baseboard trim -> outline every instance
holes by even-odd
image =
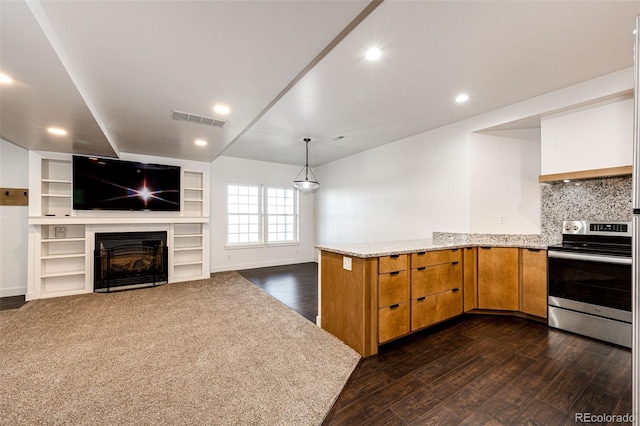
[[[317,259],[314,257],[308,257],[310,258],[293,259],[289,259],[273,261],[268,261],[238,264],[219,266],[215,266],[210,268],[210,273],[233,271],[247,269],[251,269],[264,267],[279,266],[312,262],[317,263]]]
[[[25,287],[13,287],[11,288],[6,288],[0,289],[0,298],[4,297],[23,296],[27,293],[27,288]]]

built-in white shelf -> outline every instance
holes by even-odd
[[[30,175],[29,190],[33,201],[30,206],[28,221],[30,226],[29,243],[28,300],[93,292],[93,255],[95,234],[102,232],[136,232],[141,229],[167,231],[169,254],[169,282],[183,281],[207,278],[209,274],[209,187],[209,165],[192,162],[181,163],[181,212],[151,212],[141,211],[129,212],[73,210],[73,183],[72,156],[67,154],[30,151]]]
[[[183,213],[192,216],[204,216],[204,177],[202,172],[183,170]]]
[[[41,275],[41,279],[42,278],[63,277],[81,275],[85,275],[85,271],[84,270],[78,271],[69,271],[50,273],[46,273]]]
[[[174,252],[183,251],[188,251],[201,250],[204,248],[201,246],[197,247],[186,247],[174,248]]]
[[[84,258],[85,254],[84,253],[78,254],[69,254],[53,255],[49,255],[41,256],[40,259],[43,260],[61,259],[80,258]]]
[[[184,224],[174,224],[174,231],[173,258],[173,271],[174,279],[182,281],[190,279],[194,279],[198,276],[202,277],[208,273],[205,269],[204,255],[205,251],[203,246],[205,225],[201,223]]]
[[[85,237],[79,237],[77,238],[61,238],[43,239],[42,238],[41,243],[61,243],[79,241],[85,241]]]
[[[61,179],[55,179],[43,178],[42,177],[41,182],[46,183],[50,183],[69,184],[69,186],[72,182],[71,180]]]
[[[193,261],[189,262],[174,262],[174,266],[179,266],[196,265],[201,265],[202,263],[202,261]]]
[[[49,159],[43,158],[41,162],[41,186],[40,190],[41,208],[41,213],[43,216],[50,215],[61,216],[70,215],[72,210],[72,187],[71,182],[72,172],[70,160]]]

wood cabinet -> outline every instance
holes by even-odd
[[[414,331],[447,319],[462,313],[462,258],[460,249],[413,253],[411,259],[411,330]]]
[[[478,308],[483,309],[515,311],[519,311],[519,248],[480,247],[478,250]]]
[[[409,287],[408,254],[379,257],[378,262],[379,267],[378,284],[378,338],[380,344],[407,334],[410,330],[409,301],[410,292]]]
[[[463,295],[464,300],[463,307],[464,312],[467,312],[477,308],[477,247],[468,247],[463,250],[463,286],[464,290]]]
[[[320,310],[321,326],[366,357],[377,353],[379,345],[475,309],[520,312],[539,317],[546,317],[546,251],[515,248],[487,248],[470,247],[459,249],[445,249],[407,254],[369,258],[351,257],[351,268],[343,259],[348,256],[322,250],[320,273],[321,277]],[[185,238],[190,235],[185,228]]]
[[[521,249],[521,311],[528,314],[544,318],[547,318],[547,250],[525,249]]]

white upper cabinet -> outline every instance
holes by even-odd
[[[632,160],[633,130],[633,99],[628,96],[609,100],[543,117],[541,121],[541,171],[542,175],[626,166],[631,165]]]

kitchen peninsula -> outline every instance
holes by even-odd
[[[432,239],[350,244],[320,245],[315,247],[320,251],[319,325],[337,337],[365,357],[376,354],[380,345],[467,312],[508,313],[546,321],[547,308],[546,283],[546,247],[550,242],[543,241],[540,235],[529,234],[523,235],[434,233]]]

